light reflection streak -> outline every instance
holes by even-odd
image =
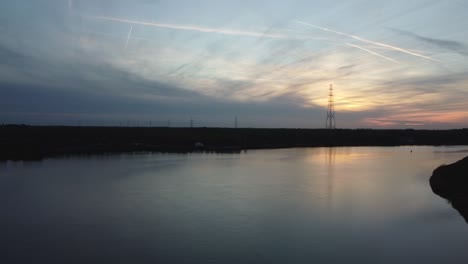
[[[328,148],[328,153],[327,158],[328,156],[328,163],[327,161],[328,166],[327,171],[328,172],[327,179],[327,207],[328,213],[332,213],[333,201],[334,184],[335,172],[335,164],[336,150],[333,146]]]

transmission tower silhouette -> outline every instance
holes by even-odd
[[[330,84],[329,91],[328,103],[328,107],[326,119],[326,129],[335,129],[336,125],[335,118],[334,103],[333,90],[333,86],[334,85]]]

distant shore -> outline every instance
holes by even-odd
[[[185,153],[198,151],[207,152],[238,152],[249,149],[283,148],[300,147],[357,146],[392,146],[415,145],[468,145],[468,129],[440,130],[431,130],[395,129],[391,130],[371,129],[277,129],[243,128],[182,128],[160,127],[100,127],[1,125],[0,130],[0,160],[39,160],[47,157],[82,154],[118,153],[143,151]]]

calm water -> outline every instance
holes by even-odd
[[[433,169],[441,164],[455,162],[468,154],[468,147],[357,147],[353,148],[316,148],[249,151],[241,154],[145,154],[63,158],[34,163],[18,162],[0,163],[0,262],[51,263],[194,263],[468,263],[468,226],[461,217],[446,201],[432,193],[428,181]]]

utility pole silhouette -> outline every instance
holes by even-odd
[[[238,128],[238,120],[236,115],[235,117],[234,124],[234,128]]]
[[[329,91],[328,103],[328,107],[326,119],[326,129],[335,129],[336,125],[335,119],[334,102],[333,90],[333,86],[334,85],[330,84]]]
[[[194,122],[192,117],[190,117],[190,128],[194,128],[193,127]]]

